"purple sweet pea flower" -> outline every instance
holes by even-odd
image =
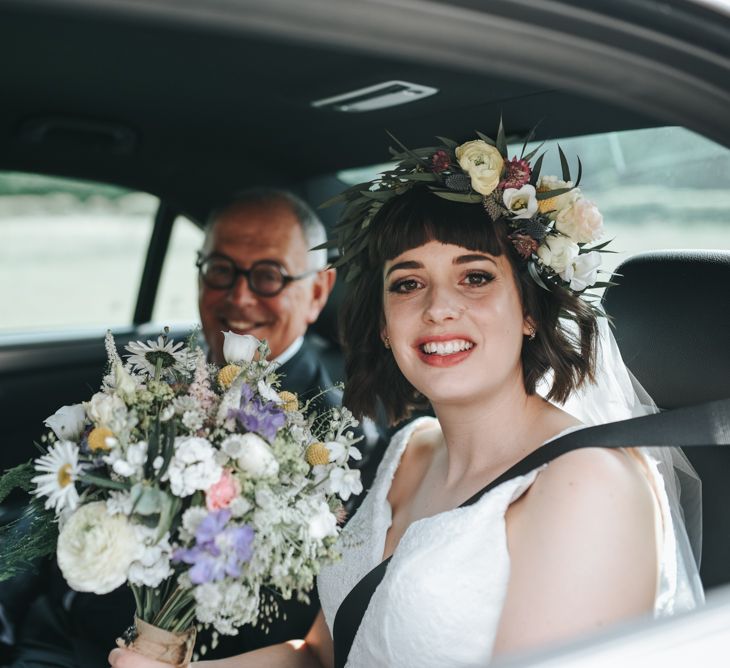
[[[253,550],[254,530],[248,525],[225,527],[231,516],[230,510],[224,509],[210,513],[200,523],[195,533],[196,544],[190,548],[178,548],[173,554],[173,561],[187,563],[193,565],[189,572],[191,582],[196,585],[221,580],[227,576],[240,577],[242,564],[250,560]]]
[[[255,432],[270,442],[275,438],[277,432],[286,422],[286,415],[273,401],[264,401],[260,396],[255,396],[252,388],[247,384],[243,384],[241,391],[241,403],[239,409],[229,409],[228,418],[235,418],[244,427],[247,432]]]

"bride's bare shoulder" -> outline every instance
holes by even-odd
[[[637,533],[652,528],[655,508],[653,492],[645,474],[634,458],[627,456],[625,451],[602,448],[586,448],[572,451],[555,459],[540,473],[524,498],[522,513],[529,524],[538,523],[560,524],[564,530],[574,530],[579,534],[585,529],[598,526],[610,532],[612,525],[621,524],[624,529],[634,529]]]

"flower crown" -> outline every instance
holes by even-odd
[[[505,130],[500,120],[496,141],[479,132],[477,139],[460,144],[439,136],[440,145],[410,150],[390,134],[400,149],[389,148],[397,166],[380,174],[376,179],[353,186],[322,205],[344,202],[345,207],[334,230],[334,238],[318,248],[338,248],[340,256],[331,266],[347,266],[346,280],[353,280],[362,270],[363,255],[367,250],[371,222],[384,204],[419,183],[425,184],[433,194],[451,201],[482,205],[490,221],[505,220],[511,231],[509,237],[516,252],[526,264],[531,277],[540,287],[557,286],[588,298],[593,296],[584,293],[590,287],[605,287],[610,282],[598,282],[601,254],[608,242],[592,246],[603,234],[603,219],[595,204],[584,197],[578,187],[583,167],[578,158],[578,173],[575,183],[571,180],[570,169],[562,149],[558,146],[562,170],[562,179],[552,176],[539,176],[545,151],[531,163],[543,144],[525,156],[526,145],[534,137],[535,128],[526,139],[520,157],[508,157]]]

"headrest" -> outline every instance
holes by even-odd
[[[613,279],[618,285],[607,288],[602,301],[605,309],[614,321],[614,333],[625,363],[661,408],[672,408],[730,397],[730,251],[700,250],[674,250],[642,253],[627,260],[617,268]]]

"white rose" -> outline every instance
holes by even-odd
[[[74,512],[65,524],[59,535],[57,546],[57,560],[63,575],[70,587],[77,591],[93,593],[99,595],[111,592],[125,582],[130,564],[140,555],[140,548],[135,531],[124,514],[108,515],[105,502],[93,502],[82,506]]]
[[[573,181],[564,181],[554,176],[546,175],[539,178],[537,189],[538,193],[567,188],[571,189],[567,192],[545,200],[539,200],[538,204],[540,212],[545,213],[549,213],[552,218],[561,210],[571,205],[577,199],[581,196],[581,192],[579,188],[573,187]]]
[[[470,176],[472,188],[477,192],[485,196],[491,194],[499,184],[504,164],[504,160],[497,148],[481,140],[473,140],[458,146],[455,150],[455,154],[461,168]]]
[[[255,354],[259,344],[259,340],[255,337],[251,335],[240,335],[230,331],[223,332],[224,336],[223,353],[225,360],[230,364],[242,364],[251,362]]]
[[[104,426],[109,428],[113,431],[120,431],[114,426],[119,426],[118,421],[124,421],[126,417],[126,407],[122,399],[115,395],[109,395],[102,392],[98,392],[92,396],[91,400],[84,405],[91,420],[98,426]]]
[[[86,413],[83,404],[76,404],[61,407],[52,415],[47,418],[44,423],[48,428],[52,429],[56,436],[62,440],[78,441],[85,425]]]
[[[321,502],[310,516],[307,527],[309,537],[316,541],[320,541],[328,536],[337,536],[337,520],[326,502]]]
[[[503,202],[506,208],[512,212],[512,218],[517,219],[531,218],[538,210],[538,205],[535,187],[529,184],[525,184],[520,189],[512,188],[508,188],[504,190],[503,197]]]
[[[279,472],[279,464],[267,442],[257,435],[252,433],[248,433],[240,436],[240,452],[237,456],[237,463],[240,468],[254,478],[274,476]]]
[[[560,276],[565,280],[570,282],[570,289],[577,291],[582,291],[594,284],[598,277],[598,271],[602,260],[599,252],[593,251],[576,256],[572,263],[567,266],[564,271],[560,272]]]
[[[549,235],[539,247],[537,252],[538,256],[543,263],[559,273],[563,271],[573,262],[574,258],[578,256],[579,248],[577,244],[567,237],[554,235]]]
[[[205,439],[198,437],[177,437],[175,441],[174,454],[164,478],[170,481],[172,493],[179,497],[186,497],[198,490],[204,491],[217,482],[222,474],[222,468],[216,460],[214,447]]]
[[[556,217],[556,228],[562,233],[570,237],[578,243],[587,243],[599,239],[603,233],[603,217],[594,203],[584,198],[578,198],[569,206],[559,211]]]

